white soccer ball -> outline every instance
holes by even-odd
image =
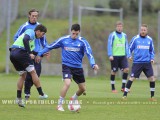
[[[80,104],[78,103],[80,102],[76,102],[79,100],[75,101],[72,101],[72,102],[68,104],[68,110],[72,112],[78,112],[81,108]]]

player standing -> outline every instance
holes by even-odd
[[[128,52],[128,43],[127,36],[123,31],[122,33],[123,29],[123,23],[121,21],[117,21],[116,26],[116,30],[111,33],[108,38],[108,54],[111,65],[111,73],[110,77],[111,87],[113,93],[117,93],[117,90],[115,88],[115,77],[116,73],[118,70],[119,67],[123,72],[122,79],[122,84],[121,91],[124,92],[125,84],[126,84],[129,70],[128,65],[127,57],[129,53]]]
[[[133,37],[130,43],[129,48],[130,53],[134,52],[133,53],[133,57],[134,55],[133,61],[131,73],[130,77],[126,85],[125,91],[123,95],[123,99],[126,99],[128,91],[130,88],[132,84],[134,79],[139,77],[142,71],[143,71],[146,76],[150,82],[151,100],[153,101],[155,100],[154,96],[155,88],[155,80],[152,65],[153,62],[154,64],[154,47],[152,38],[149,36],[148,35],[148,26],[146,24],[142,24],[141,28],[140,29],[140,34],[137,35]],[[129,59],[132,60],[132,56],[129,56]]]

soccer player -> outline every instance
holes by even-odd
[[[155,82],[153,70],[152,65],[153,62],[154,64],[154,47],[152,38],[149,36],[148,35],[148,28],[146,24],[142,24],[141,28],[140,29],[140,34],[137,35],[133,37],[129,45],[129,50],[131,54],[133,51],[133,57],[134,55],[133,61],[131,73],[130,77],[126,85],[125,91],[123,95],[123,99],[126,99],[128,91],[130,88],[134,79],[139,77],[142,71],[143,71],[146,76],[150,82],[151,100],[155,100],[154,96],[155,86]],[[132,57],[130,53],[129,59],[132,60]]]
[[[37,62],[42,58],[40,56],[49,51],[53,49],[61,48],[62,50],[62,70],[63,74],[64,84],[60,92],[60,97],[58,103],[57,110],[61,111],[65,111],[64,110],[62,105],[67,92],[69,88],[71,83],[71,79],[72,79],[76,82],[78,86],[78,90],[77,91],[71,98],[71,100],[77,100],[80,95],[82,95],[84,92],[86,88],[85,87],[85,79],[82,66],[82,60],[84,56],[84,52],[87,55],[90,63],[91,68],[95,69],[93,70],[98,70],[99,68],[97,64],[95,64],[95,62],[94,58],[92,54],[92,50],[89,44],[86,39],[80,36],[79,37],[80,29],[80,25],[78,24],[73,24],[71,28],[71,35],[64,36],[60,38],[46,47],[41,51],[38,54],[36,58]]]
[[[27,72],[29,72],[32,78],[33,82],[37,89],[39,93],[40,97],[42,96],[47,98],[48,96],[47,95],[43,93],[40,83],[40,81],[35,70],[34,64],[32,59],[36,58],[35,57],[34,53],[32,51],[34,48],[34,41],[39,39],[38,38],[42,38],[47,31],[46,27],[42,25],[38,25],[35,29],[35,30],[30,29],[26,30],[23,34],[19,36],[15,42],[13,44],[10,49],[10,59],[15,68],[19,73],[20,77],[17,83],[17,102],[20,107],[24,107],[25,106],[22,100],[21,94],[24,82],[24,81],[26,78]]]
[[[128,52],[128,43],[127,36],[123,31],[122,33],[123,29],[123,23],[121,21],[117,21],[116,24],[116,30],[111,33],[108,38],[108,55],[111,65],[111,73],[110,77],[111,87],[113,93],[117,93],[118,92],[115,88],[115,77],[116,73],[118,70],[119,67],[123,72],[122,79],[122,84],[121,91],[124,92],[126,82],[127,82],[128,73],[129,69],[128,64],[127,57],[129,53]]]
[[[40,12],[35,9],[31,9],[28,13],[28,18],[29,20],[27,22],[20,26],[20,27],[16,33],[14,37],[14,41],[16,41],[18,37],[22,34],[28,29],[32,29],[34,30],[36,26],[40,24],[41,23],[37,22],[39,14],[39,13]],[[28,100],[30,96],[31,95],[30,90],[33,84],[32,78],[30,74],[27,74],[26,79],[24,85],[24,87],[25,99]],[[35,43],[34,54],[36,55],[38,51],[39,51],[44,47],[48,45],[47,42],[45,35],[43,37],[36,39],[34,45]],[[41,62],[37,63],[36,63],[34,59],[33,60],[35,69],[37,73],[38,77],[40,77],[41,71]],[[44,99],[42,98],[46,96],[41,96],[41,99]]]

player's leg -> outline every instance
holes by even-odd
[[[82,68],[76,68],[72,69],[73,80],[77,83],[78,87],[78,89],[75,93],[70,99],[70,100],[69,104],[71,109],[72,109],[74,104],[79,104],[78,99],[78,97],[82,95],[85,91],[86,90],[85,81],[84,73]]]
[[[39,78],[34,68],[34,66],[29,66],[25,69],[31,74],[34,85],[35,85],[40,96],[39,97],[40,99],[44,99],[48,98],[48,95],[44,94],[44,91],[43,93],[42,89]]]
[[[22,99],[22,94],[21,96],[22,92],[23,86],[25,78],[26,78],[26,73],[28,72],[22,71],[19,72],[20,76],[19,80],[17,82],[17,97],[16,101],[19,106],[21,107],[25,107],[25,105]]]
[[[26,77],[26,73],[25,70],[22,74],[22,70],[20,76],[20,77],[17,82],[17,98],[21,98],[21,94],[23,86],[24,81]]]
[[[110,79],[111,89],[113,93],[117,93],[118,92],[115,88],[115,80],[116,72],[111,71]]]
[[[122,77],[122,84],[121,91],[124,92],[125,86],[127,82],[127,79],[129,70],[128,61],[126,57],[126,56],[122,57],[121,56],[120,63],[120,68],[121,68],[123,72]]]
[[[150,82],[150,91],[151,97],[151,101],[156,101],[155,97],[154,99],[155,89],[155,80],[154,76],[150,76],[152,77],[148,77],[148,78]]]
[[[35,60],[34,60],[34,66],[38,77],[40,77],[40,74],[41,74],[41,62],[37,63],[35,62]],[[40,99],[45,99],[48,98],[48,95],[43,95],[43,96],[41,95],[39,96]],[[39,79],[40,80],[40,79]],[[33,83],[33,82],[32,82]],[[33,84],[32,84],[33,85]]]
[[[121,90],[123,93],[127,82],[129,68],[125,68],[123,71],[122,80],[122,85]]]
[[[155,97],[154,99],[155,87],[155,81],[153,69],[151,63],[146,63],[145,67],[143,71],[147,78],[148,78],[150,85],[149,83],[150,89],[151,99],[152,101],[156,101]]]
[[[111,73],[110,77],[111,89],[113,93],[117,93],[117,90],[115,88],[115,77],[116,73],[118,70],[118,58],[114,56],[114,60],[110,61],[111,63]]]
[[[60,92],[60,99],[61,97],[59,105],[61,104],[62,106],[62,103],[66,95],[71,83],[71,79],[64,79],[64,83],[62,88]]]
[[[85,83],[79,83],[78,86],[79,89],[77,91],[71,98],[71,100],[77,100],[79,96],[81,96],[85,91],[86,90]]]
[[[23,102],[21,94],[22,94],[22,90],[24,82],[26,75],[26,71],[23,70],[25,70],[24,63],[26,63],[22,60],[25,58],[25,55],[23,55],[23,51],[21,49],[13,48],[15,49],[10,49],[10,59],[15,68],[19,73],[20,77],[18,80],[17,85],[17,97],[16,101],[17,103],[20,107],[24,107],[25,106]]]
[[[69,88],[71,83],[71,79],[64,79],[64,84],[60,92],[60,96],[58,102],[57,110],[62,111],[64,111],[63,107],[62,107],[64,100],[65,97]]]
[[[63,86],[60,92],[60,96],[58,102],[57,110],[62,111],[64,111],[63,106],[62,107],[64,99],[70,86],[71,82],[71,76],[72,78],[71,73],[70,67],[66,66],[67,65],[62,65],[63,78],[64,82]]]
[[[33,83],[31,75],[28,73],[27,74],[24,86],[26,87],[24,87],[25,97],[27,99],[29,99],[31,93],[30,92],[31,88],[33,85]],[[40,63],[36,63],[34,59],[33,61],[36,72],[38,76],[39,77],[40,77],[41,71],[41,61]],[[45,99],[45,98],[44,97],[44,99]]]
[[[71,79],[64,79],[64,84],[60,92],[60,96],[63,98],[65,98],[66,95],[71,83]]]
[[[27,73],[26,78],[24,83],[24,87],[25,99],[28,100],[29,99],[31,94],[30,91],[31,87],[33,84],[32,78],[30,74],[31,73]]]
[[[130,77],[128,81],[127,82],[123,96],[124,100],[126,98],[129,91],[132,85],[133,81],[135,78],[139,78],[140,75],[143,69],[143,64],[139,63],[133,63]]]
[[[73,75],[73,79],[78,85],[78,89],[75,94],[70,98],[73,100],[77,100],[79,96],[83,94],[85,91],[86,90],[85,81],[84,73],[82,68],[77,68],[73,70],[72,69]]]
[[[128,92],[129,92],[133,82],[135,78],[136,77],[130,77],[128,81],[127,82],[123,95],[124,100],[127,96]]]

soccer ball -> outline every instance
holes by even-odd
[[[68,104],[68,110],[72,112],[78,112],[81,108],[80,104],[77,102],[78,100],[77,101],[73,100],[75,101],[70,101],[72,102]]]

